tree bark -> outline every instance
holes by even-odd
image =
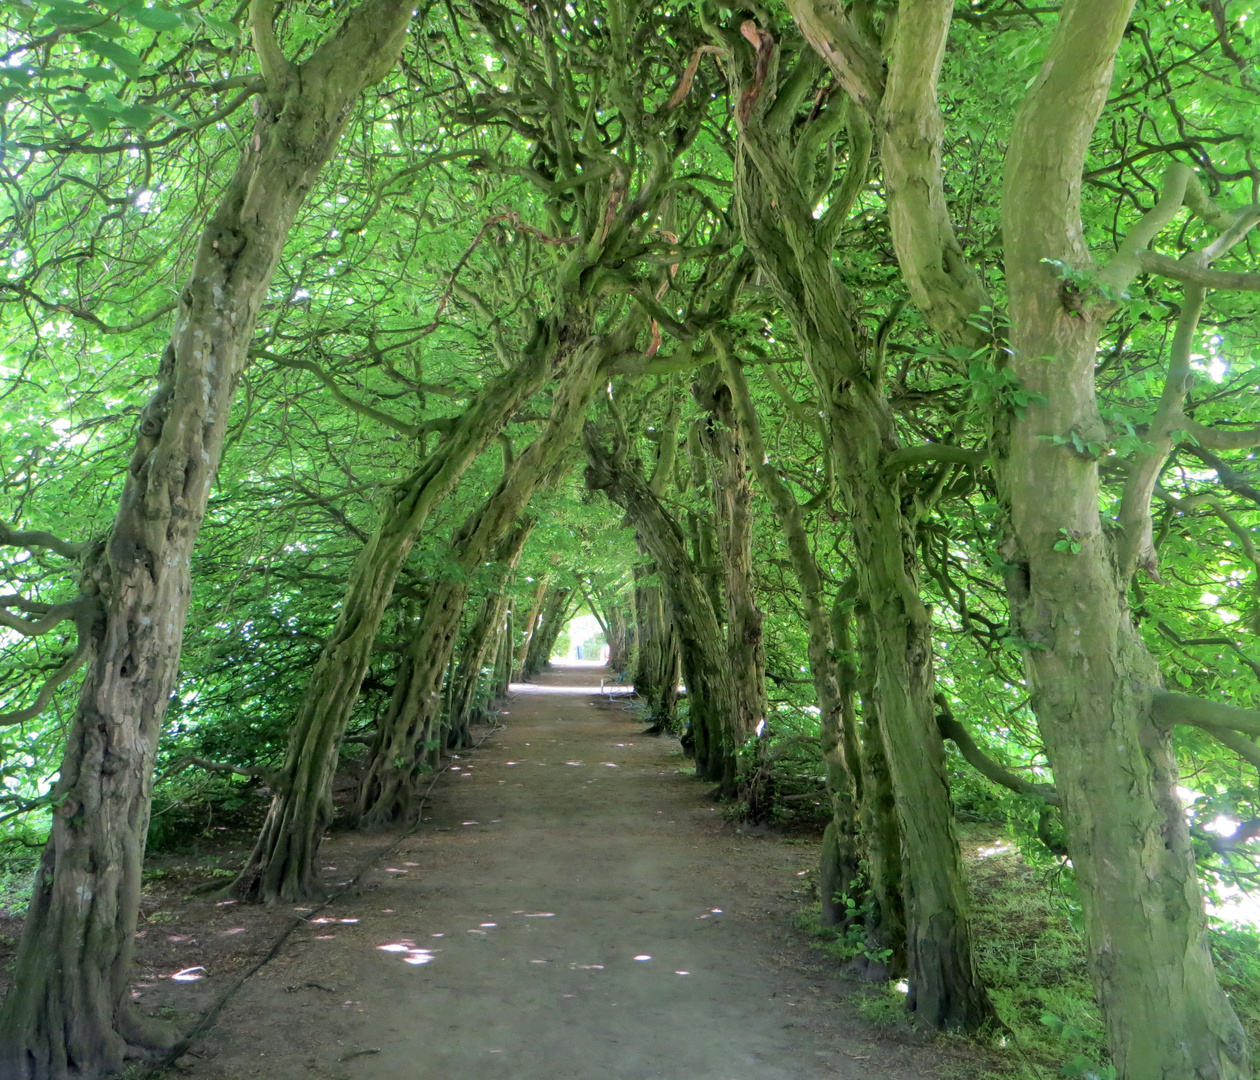
[[[733,721],[734,705],[724,637],[708,591],[689,559],[682,531],[645,480],[639,467],[627,461],[625,447],[617,446],[610,451],[600,444],[597,430],[588,423],[583,439],[589,461],[585,481],[590,490],[602,490],[625,512],[641,543],[651,554],[664,581],[678,635],[694,739],[698,777],[717,783],[720,796],[730,798],[737,794],[737,740]]]
[[[555,392],[552,409],[545,430],[510,464],[493,493],[454,535],[451,545],[459,572],[457,580],[437,583],[409,647],[390,707],[379,726],[372,758],[360,790],[359,817],[361,825],[382,824],[408,816],[413,807],[415,782],[425,743],[439,737],[442,678],[452,658],[471,577],[525,509],[537,488],[551,478],[572,446],[602,373],[604,353],[595,339],[576,349]],[[547,648],[552,623],[560,618],[568,599],[568,590],[554,590],[549,596],[561,609],[538,629],[533,642]],[[446,739],[448,750],[463,745],[464,734],[451,726]]]
[[[756,604],[753,559],[753,522],[752,495],[746,446],[749,437],[736,412],[731,389],[717,365],[710,365],[703,376],[693,384],[693,394],[709,416],[701,431],[701,439],[713,463],[711,487],[717,525],[717,545],[724,573],[727,656],[732,692],[732,728],[737,750],[754,738],[759,755],[766,745],[762,737],[766,717],[765,658],[761,613]],[[754,779],[745,784],[744,796],[750,817],[755,820],[767,815],[772,793],[765,789],[764,769],[745,770]]]
[[[498,670],[500,646],[509,606],[509,585],[518,565],[525,545],[536,522],[534,518],[519,523],[497,546],[494,555],[495,568],[476,621],[467,636],[460,658],[451,699],[451,726],[465,731],[484,714],[485,703],[497,693],[494,677]]]
[[[120,505],[108,542],[87,559],[85,587],[99,603],[85,676],[56,789],[58,808],[37,877],[9,994],[0,1013],[0,1074],[19,1080],[97,1076],[118,1070],[136,1047],[171,1045],[172,1035],[133,1011],[129,982],[152,786],[152,770],[162,719],[175,680],[190,594],[190,558],[222,451],[230,406],[266,292],[296,213],[340,137],[358,95],[394,67],[405,37],[412,5],[392,0],[364,2],[299,66],[285,60],[272,35],[270,4],[255,3],[254,34],[265,82],[253,135],[217,208],[201,235],[190,278],[180,294],[172,337],[160,363],[157,389],[142,414]]]
[[[535,631],[531,638],[522,671],[523,682],[533,678],[548,665],[552,650],[566,622],[573,590],[567,587],[550,589]]]
[[[556,361],[563,362],[565,329],[550,320],[540,325],[520,364],[488,384],[425,463],[392,491],[376,528],[352,568],[339,617],[317,660],[292,729],[278,787],[255,848],[232,889],[243,900],[297,902],[319,896],[316,856],[320,839],[332,818],[331,787],[344,731],[369,662],[373,645],[398,575],[431,510],[451,491],[466,468],[491,442],[518,406],[542,386]]]
[[[1160,683],[1158,668],[1134,628],[1128,604],[1128,574],[1121,570],[1100,516],[1100,482],[1096,460],[1053,441],[1055,435],[1104,431],[1095,396],[1094,364],[1110,305],[1097,296],[1082,311],[1068,310],[1049,258],[1084,271],[1092,266],[1080,220],[1081,175],[1088,144],[1106,99],[1114,57],[1132,7],[1131,0],[1067,0],[1042,67],[1016,118],[1006,166],[1003,218],[1011,324],[1012,368],[1024,386],[1045,402],[1009,419],[1009,436],[997,439],[996,471],[1010,510],[1010,538],[1004,550],[1013,619],[1027,645],[1026,660],[1034,706],[1063,805],[1067,846],[1080,886],[1091,972],[1108,1030],[1112,1056],[1120,1080],[1166,1077],[1190,1080],[1244,1080],[1252,1075],[1245,1036],[1214,972],[1188,827],[1177,793],[1177,766],[1168,733],[1152,715],[1152,698]],[[1064,529],[1080,551],[1060,550]]]
[[[909,982],[908,1007],[930,1028],[977,1030],[992,1017],[992,1008],[975,966],[967,920],[967,899],[944,765],[943,745],[935,721],[931,616],[920,598],[918,549],[914,521],[905,510],[899,481],[886,470],[887,458],[899,448],[892,406],[882,391],[882,355],[863,356],[854,331],[855,302],[836,273],[828,243],[830,216],[850,200],[865,179],[864,128],[850,125],[850,167],[824,218],[815,220],[809,198],[791,167],[790,102],[813,82],[813,70],[803,58],[784,81],[774,105],[743,120],[735,169],[737,214],[745,240],[787,312],[816,385],[824,417],[824,438],[835,463],[854,541],[859,599],[868,609],[876,656],[876,707],[896,800],[902,840]]]
[[[651,732],[658,733],[675,730],[677,726],[678,666],[677,648],[672,626],[666,614],[665,603],[661,586],[645,579],[659,577],[654,565],[635,567],[635,606],[637,650],[634,683],[636,692],[647,704]]]
[[[537,582],[528,615],[521,625],[522,641],[513,653],[512,672],[512,681],[522,682],[526,680],[524,672],[526,661],[533,636],[537,629],[541,618],[552,574],[549,570]]]

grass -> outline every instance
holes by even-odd
[[[1015,844],[995,834],[993,825],[974,827],[962,841],[972,904],[971,918],[976,961],[1002,1024],[976,1040],[997,1053],[996,1071],[971,1076],[971,1080],[1000,1077],[1010,1080],[1049,1080],[1056,1077],[1107,1080],[1114,1076],[1107,1054],[1104,1028],[1087,970],[1085,943],[1073,923],[1073,906],[1050,871],[1028,865]],[[1260,930],[1213,922],[1213,946],[1221,983],[1233,1002],[1254,1049],[1260,1047]],[[849,1001],[868,1023],[885,1027],[906,1025],[905,996],[893,983],[856,990]],[[843,964],[855,958],[861,945],[819,922],[816,904],[810,903],[800,909],[794,923],[822,953]]]
[[[1048,877],[1027,864],[1014,843],[983,835],[963,842],[972,904],[972,931],[977,964],[1005,1031],[997,1030],[988,1039],[995,1048],[1012,1052],[1012,1074],[1024,1078],[1055,1076],[1107,1079],[1111,1074],[1102,1022],[1086,967],[1085,942],[1072,925],[1065,898],[1057,893]]]

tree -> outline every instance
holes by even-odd
[[[229,408],[264,296],[294,217],[320,168],[333,152],[359,92],[383,77],[397,59],[411,14],[409,5],[387,0],[362,4],[301,64],[290,63],[273,38],[273,6],[261,1],[252,8],[254,40],[263,80],[257,123],[234,176],[199,240],[189,281],[179,298],[173,333],[158,371],[158,389],[143,412],[117,518],[107,541],[84,554],[82,605],[94,609],[84,624],[83,659],[87,672],[55,795],[58,806],[25,928],[14,983],[0,1016],[0,1059],[12,1075],[25,1078],[89,1075],[119,1068],[130,1047],[170,1045],[172,1036],[134,1014],[128,982],[155,754],[161,719],[175,678],[189,597],[189,561],[227,430]]]

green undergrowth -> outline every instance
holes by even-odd
[[[975,828],[962,840],[972,904],[971,916],[977,964],[1002,1023],[976,1040],[997,1054],[995,1066],[987,1073],[972,1074],[973,1079],[1049,1080],[1056,1077],[1109,1080],[1116,1076],[1106,1053],[1104,1029],[1086,967],[1086,952],[1068,876],[1063,871],[1028,863],[1015,843],[984,828]],[[1213,921],[1213,947],[1222,984],[1232,1000],[1254,1048],[1260,1047],[1260,930]],[[849,1002],[867,1022],[880,1026],[908,1026],[903,985],[892,982],[859,988]],[[796,925],[818,949],[841,964],[856,959],[862,948],[859,938],[820,925],[816,901],[798,912]]]

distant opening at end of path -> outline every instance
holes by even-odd
[[[542,674],[543,682],[511,683],[509,689],[511,695],[573,695],[577,696],[610,695],[626,696],[634,693],[633,685],[616,683],[612,673],[602,661],[597,660],[553,659]],[[552,681],[558,676],[563,678],[563,682]]]

